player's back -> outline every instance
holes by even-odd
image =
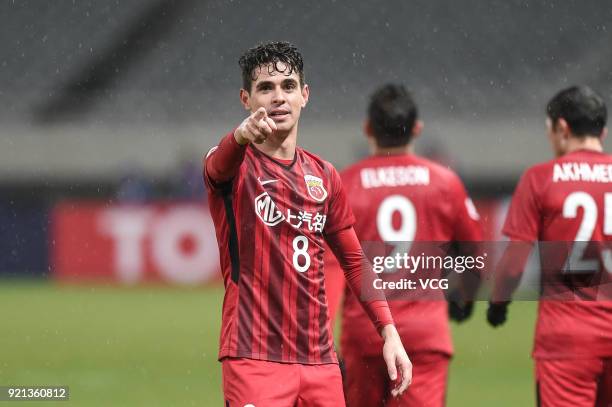
[[[534,356],[542,358],[612,356],[612,302],[608,301],[612,293],[612,252],[610,244],[612,240],[612,155],[589,150],[578,150],[551,161],[531,167],[524,175],[516,191],[504,229],[504,233],[515,240],[539,240],[542,269],[542,300],[539,307]]]
[[[361,240],[382,241],[446,241],[454,238],[458,212],[465,203],[458,200],[466,199],[462,183],[454,172],[430,160],[411,154],[403,154],[392,156],[371,156],[342,171],[341,176],[346,190],[350,191],[351,205],[356,212],[367,216],[358,217],[355,228]]]
[[[450,170],[424,158],[411,154],[388,156],[370,156],[341,172],[343,182],[356,218],[354,228],[368,256],[368,242],[448,242],[454,240],[481,240],[481,233],[476,211],[459,178]],[[411,340],[406,343],[407,352],[435,351],[451,354],[452,348],[448,325],[447,306],[441,290],[437,299],[429,297],[414,302],[406,290],[390,299],[389,304],[400,334]],[[364,351],[378,352],[380,341],[376,332],[367,326],[367,319],[354,295],[347,291],[343,312],[343,344],[358,334],[361,342],[365,340]],[[417,255],[414,244],[409,254]],[[420,274],[425,278],[437,276]]]
[[[572,241],[576,240],[597,241],[612,240],[612,215],[607,213],[612,205],[612,155],[590,150],[578,150],[551,161],[531,167],[525,174],[531,184],[532,193],[540,205],[541,216],[538,240],[543,241]]]

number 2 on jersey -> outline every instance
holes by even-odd
[[[597,269],[598,265],[596,259],[588,260],[584,260],[583,257],[588,244],[591,240],[596,226],[598,215],[598,210],[597,205],[594,199],[589,193],[578,191],[568,195],[564,202],[563,209],[563,217],[567,219],[577,218],[578,212],[578,208],[583,208],[583,217],[574,241],[575,241],[566,263],[565,272],[572,273],[587,273]],[[612,193],[604,193],[604,226],[603,231],[604,235],[612,235]],[[601,253],[605,269],[612,273],[612,249],[604,249]]]

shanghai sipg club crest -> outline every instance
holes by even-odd
[[[327,191],[324,187],[322,179],[311,175],[305,175],[304,178],[307,189],[310,196],[318,202],[322,202],[326,199],[327,195]]]

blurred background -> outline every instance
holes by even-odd
[[[606,0],[501,1],[361,1],[275,2],[170,0],[54,1],[12,0],[0,4],[0,376],[0,385],[70,385],[73,405],[221,405],[220,370],[216,357],[222,295],[216,242],[201,180],[201,156],[246,116],[237,98],[241,82],[237,59],[243,51],[261,41],[285,39],[296,44],[304,55],[306,80],[311,88],[311,100],[301,119],[299,143],[342,168],[368,153],[361,127],[369,93],[386,81],[402,82],[412,90],[426,126],[416,150],[458,171],[478,204],[490,239],[497,238],[507,199],[524,167],[551,158],[544,130],[544,106],[559,89],[575,84],[589,84],[610,103],[612,92],[612,7]],[[515,317],[501,333],[483,326],[483,303],[467,326],[454,327],[457,354],[451,371],[448,403],[452,406],[524,405],[534,403],[530,352],[535,304],[522,303],[512,310]]]

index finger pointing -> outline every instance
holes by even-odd
[[[259,121],[265,117],[267,117],[266,110],[264,107],[260,107],[252,116],[254,120]]]

